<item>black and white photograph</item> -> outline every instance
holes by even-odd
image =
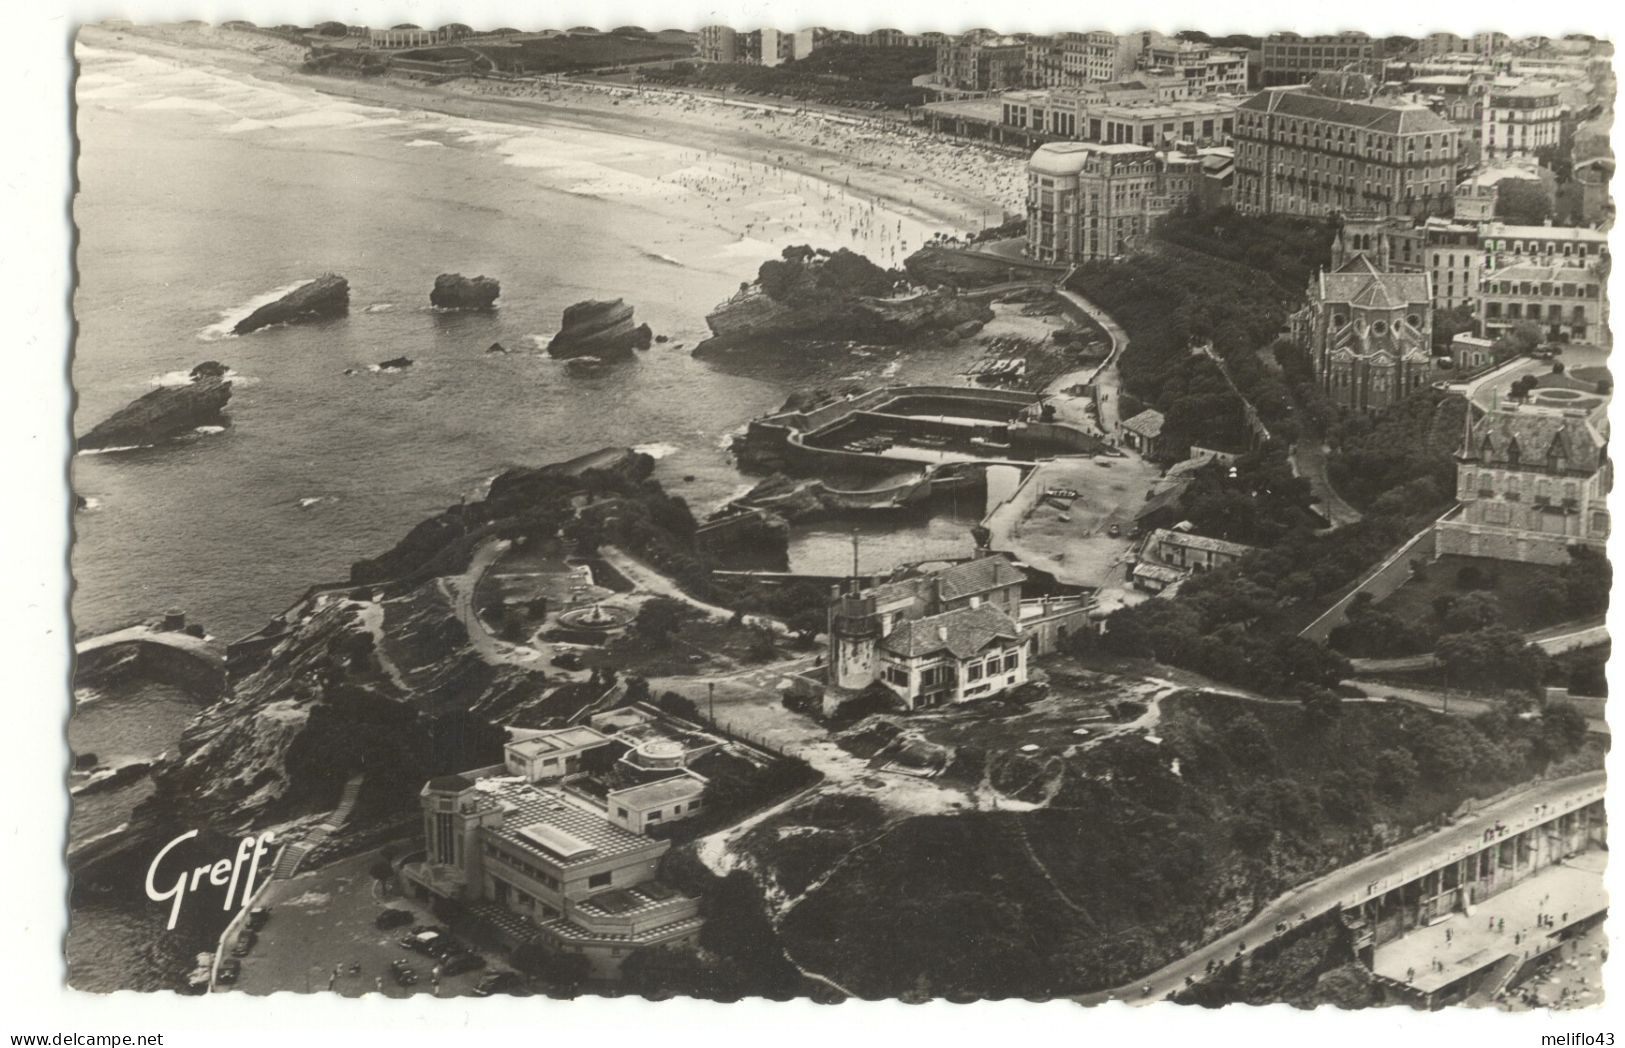
[[[573,1002],[1074,1002],[1074,1018],[1133,1005],[1127,1029],[1169,1012],[1288,1004],[1319,1029],[1345,1011],[1577,1014],[1538,1030],[1589,1029],[1605,999],[1609,609],[1613,43],[1582,9],[1551,12],[1552,35],[1493,31],[1491,10],[1327,30],[1228,11],[1120,14],[1159,28],[1092,30],[1094,10],[1050,10],[1053,32],[968,28],[1010,11],[911,11],[907,29],[756,14],[568,25],[541,6],[463,22],[336,4],[326,18],[82,16],[60,30],[71,69],[66,345],[56,346],[72,396],[61,475],[66,607],[36,606],[71,669],[59,692],[13,696],[62,710],[32,793],[64,802],[63,938],[27,954],[75,993],[247,998],[314,994],[389,1024],[391,1000],[512,998],[553,1015]]]

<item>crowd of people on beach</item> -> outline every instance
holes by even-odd
[[[458,92],[590,108],[629,107],[650,120],[694,124],[712,133],[729,131],[772,138],[787,145],[826,151],[840,158],[824,165],[858,172],[861,181],[865,172],[919,186],[921,195],[946,192],[988,201],[982,225],[999,224],[1006,213],[1023,210],[1027,183],[1023,158],[973,143],[959,141],[897,120],[837,115],[820,110],[737,102],[671,90],[545,78],[532,80],[464,80],[451,85]]]

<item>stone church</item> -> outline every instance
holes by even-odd
[[[1293,337],[1308,350],[1317,379],[1330,400],[1340,407],[1366,412],[1382,411],[1431,381],[1432,301],[1429,275],[1423,272],[1395,272],[1382,269],[1381,238],[1374,227],[1353,219],[1345,222],[1334,245],[1331,270],[1318,273],[1311,282],[1305,307],[1292,317]]]

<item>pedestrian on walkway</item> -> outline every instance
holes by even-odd
[[[375,987],[378,992],[383,993],[383,980],[381,976],[375,977]]]

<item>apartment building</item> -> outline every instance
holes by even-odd
[[[1262,44],[1261,75],[1263,87],[1271,87],[1306,83],[1320,72],[1348,70],[1364,73],[1381,78],[1384,71],[1383,43],[1359,32],[1307,36],[1286,32],[1266,36]]]
[[[1138,64],[1139,71],[1152,76],[1168,76],[1187,84],[1187,98],[1219,94],[1240,95],[1247,93],[1249,84],[1249,58],[1246,49],[1225,48],[1189,41],[1172,40],[1153,44],[1145,49]]]
[[[1484,157],[1531,156],[1543,148],[1555,148],[1559,143],[1562,131],[1563,110],[1561,86],[1551,81],[1527,80],[1508,85],[1491,87],[1482,107],[1480,142]]]
[[[976,31],[940,44],[937,49],[937,81],[944,86],[967,92],[996,92],[1022,87],[1027,57],[1027,42],[1023,37],[1002,36],[981,31]]]
[[[701,61],[719,63],[735,63],[739,61],[738,40],[739,34],[730,27],[719,25],[710,25],[700,28],[696,48],[696,55]]]
[[[1544,339],[1555,342],[1577,342],[1606,346],[1611,343],[1607,324],[1606,267],[1599,265],[1567,265],[1530,258],[1481,272],[1476,316],[1480,338],[1497,339],[1523,324],[1532,324],[1539,328]]]

